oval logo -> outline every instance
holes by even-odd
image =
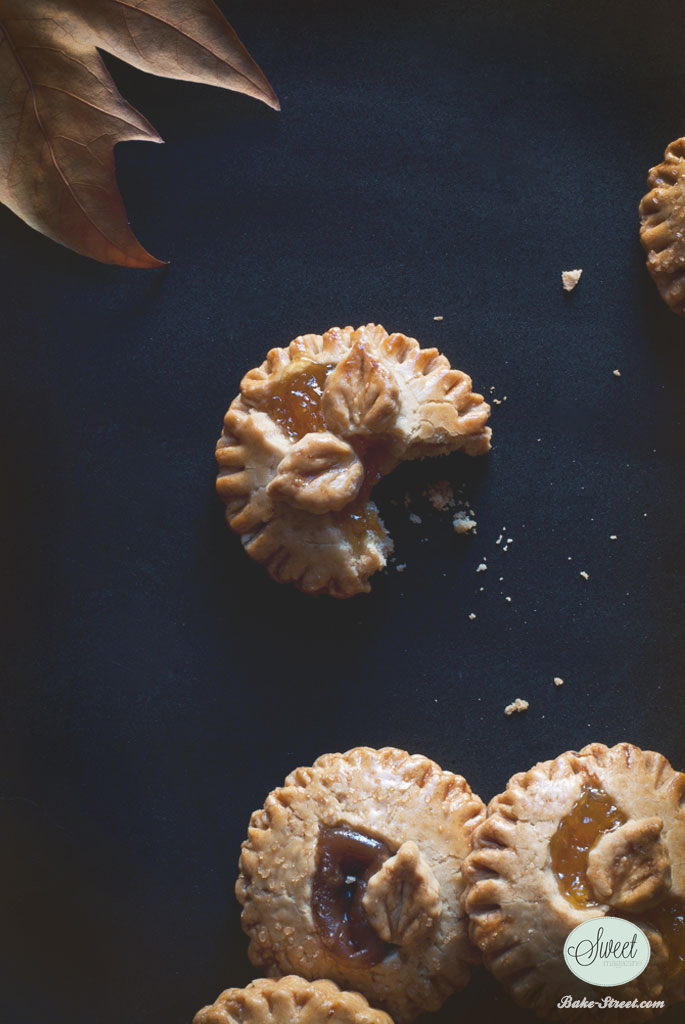
[[[564,945],[564,959],[571,972],[584,981],[595,986],[609,987],[620,986],[639,976],[646,968],[650,958],[651,950],[648,939],[641,929],[628,920],[612,917],[600,917],[578,925],[568,936]]]

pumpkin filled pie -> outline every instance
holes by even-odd
[[[422,349],[416,340],[371,324],[357,330],[334,328],[321,335],[308,334],[298,337],[286,348],[273,348],[262,365],[243,376],[239,394],[231,403],[216,450],[219,470],[216,489],[226,506],[226,519],[251,557],[265,566],[274,580],[293,583],[307,593],[347,597],[370,590],[369,577],[384,566],[392,545],[371,495],[375,484],[403,461],[461,451],[471,455],[483,454],[490,448],[489,405],[471,389],[471,380],[435,349]]]
[[[476,954],[468,939],[466,917],[461,904],[461,863],[470,849],[474,828],[484,819],[484,806],[462,777],[443,770],[429,758],[389,747],[379,750],[364,747],[320,757],[312,767],[296,769],[252,816],[247,839],[243,844],[236,893],[242,907],[242,924],[250,940],[249,959],[272,976],[295,973],[310,979],[325,978],[364,994],[371,1004],[386,1010],[400,1024],[413,1020],[421,1011],[438,1009],[453,991],[466,985]]]
[[[582,922],[603,916],[626,917],[645,932],[651,948],[650,964],[636,979],[609,991],[619,1001],[637,1000],[636,1007],[616,1009],[614,1019],[629,1022],[650,1019],[658,1010],[638,1007],[641,1001],[664,1000],[666,1007],[685,998],[685,775],[674,770],[664,756],[623,742],[611,748],[595,742],[579,752],[568,752],[513,777],[504,792],[489,802],[486,820],[477,828],[473,850],[463,865],[466,887],[464,903],[470,918],[470,932],[488,967],[522,1006],[533,1008],[541,1016],[566,1020],[614,1020],[607,1009],[556,1009],[563,996],[600,1002],[607,992],[580,981],[565,965],[563,950],[567,935]]]
[[[294,975],[278,979],[258,979],[244,988],[234,988],[224,991],[213,1004],[199,1011],[192,1024],[332,1024],[394,1024],[385,1012],[372,1009],[362,996],[353,992],[343,992],[332,982],[325,980],[310,982]]]
[[[640,234],[642,244],[647,254],[647,267],[663,299],[676,314],[685,315],[685,138],[679,138],[670,144],[666,150],[664,161],[649,171],[648,180],[649,191],[640,202],[641,227]]]

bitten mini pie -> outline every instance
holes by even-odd
[[[579,752],[569,752],[513,777],[504,792],[489,802],[487,818],[475,833],[474,849],[462,867],[466,882],[465,906],[469,914],[471,936],[483,954],[486,965],[509,990],[517,1002],[553,1019],[642,1021],[659,1011],[646,1009],[606,1011],[555,1009],[562,996],[599,1000],[608,992],[618,1000],[664,1000],[667,1007],[685,998],[685,774],[674,771],[662,755],[624,743],[611,748],[595,742]],[[565,965],[562,948],[569,933],[581,922],[606,915],[627,917],[645,931],[651,947],[650,965],[634,981],[612,989],[595,989],[579,980]]]
[[[400,462],[460,450],[474,456],[490,448],[489,407],[471,388],[471,378],[452,366],[436,349],[421,349],[417,341],[370,324],[355,331],[350,327],[297,337],[287,348],[273,348],[262,365],[246,374],[224,420],[224,428],[215,453],[219,467],[217,490],[226,505],[226,517],[231,528],[240,534],[246,551],[278,581],[292,582],[306,592],[346,597],[370,590],[369,577],[384,565],[393,546],[370,496],[374,485]]]
[[[640,205],[641,225],[640,235],[642,244],[647,254],[647,266],[663,299],[676,314],[685,315],[685,138],[680,138],[669,144],[663,162],[649,171],[648,180],[649,191],[643,198]]]
[[[327,978],[364,994],[371,1004],[387,1010],[400,1024],[411,1020],[424,1010],[437,1010],[453,991],[466,985],[476,955],[468,940],[466,919],[461,904],[461,862],[470,849],[473,830],[484,818],[484,806],[462,777],[443,771],[430,759],[393,748],[356,748],[344,754],[325,754],[310,768],[298,768],[267,798],[264,809],[254,812],[242,851],[236,894],[243,907],[242,924],[250,939],[249,957],[270,975],[297,973],[309,979]]]
[[[310,983],[299,977],[289,976],[277,980],[260,978],[243,989],[235,988],[224,991],[213,1004],[199,1011],[192,1024],[394,1024],[385,1012],[372,1009],[361,995],[353,992],[343,992],[332,982],[323,980]]]

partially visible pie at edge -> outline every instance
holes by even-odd
[[[472,389],[470,377],[450,364],[436,349],[422,349],[416,340],[372,324],[358,328],[333,328],[322,335],[309,334],[298,337],[286,348],[273,348],[262,365],[246,373],[225,417],[223,432],[215,450],[219,468],[216,488],[226,507],[226,519],[251,557],[265,566],[274,580],[293,583],[306,593],[348,597],[370,590],[369,577],[384,566],[393,546],[371,497],[374,485],[401,462],[460,450],[472,456],[486,453],[490,448],[489,405]]]
[[[685,774],[675,771],[664,756],[623,742],[611,748],[595,742],[578,752],[570,751],[510,778],[505,791],[489,802],[486,820],[476,829],[472,851],[462,866],[466,886],[464,904],[470,918],[470,936],[482,953],[486,965],[519,1004],[553,1020],[622,1022],[626,1024],[647,1020],[660,1011],[638,1006],[641,1001],[664,1000],[666,1008],[685,999]],[[607,915],[628,918],[645,932],[652,952],[647,968],[632,981],[607,991],[617,1000],[638,1002],[637,1009],[559,1008],[559,1001],[570,994],[573,1000],[601,1001],[607,990],[585,984],[567,969],[562,952],[566,938],[578,924]]]
[[[648,180],[649,191],[642,199],[640,205],[641,226],[640,233],[641,242],[647,254],[647,267],[662,297],[672,311],[680,315],[685,315],[685,138],[680,138],[670,143],[665,153],[664,161],[649,171]]]
[[[257,979],[244,988],[233,988],[225,990],[212,1005],[205,1007],[196,1014],[192,1024],[294,1024],[394,1024],[385,1012],[371,1008],[365,998],[356,992],[342,991],[332,981],[324,980],[309,982],[298,976],[289,975],[278,979]]]

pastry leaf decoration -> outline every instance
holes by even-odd
[[[98,47],[144,71],[164,77],[216,85],[250,95],[278,110],[279,104],[272,88],[212,0],[0,0],[0,200],[32,227],[73,250],[106,263],[148,268],[163,265],[140,245],[131,230],[116,182],[113,151],[115,143],[129,140],[162,141],[155,128],[120,95],[99,54]]]

